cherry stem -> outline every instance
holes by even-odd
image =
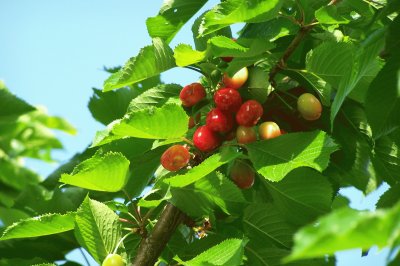
[[[122,237],[116,246],[112,254],[116,254],[117,251],[119,247],[126,238],[132,234],[134,233],[132,232],[127,233],[124,237]]]
[[[277,99],[281,100],[285,105],[286,106],[290,109],[288,110],[291,110],[293,112],[296,110],[289,104],[277,93],[274,94],[279,98]]]
[[[182,140],[192,146],[194,146],[194,143],[190,140],[185,137],[182,137]]]
[[[288,92],[283,90],[280,90],[278,91],[296,100],[297,102],[298,97],[297,97],[294,95]]]
[[[137,222],[139,226],[142,224],[142,218],[140,214],[140,210],[138,206],[136,206],[136,205],[126,190],[122,190],[125,195],[128,199],[128,200],[131,204],[133,210],[136,215],[137,216],[130,216],[134,217],[135,221]]]
[[[79,250],[87,265],[90,266],[90,263],[88,259],[82,249],[83,248],[79,248]]]
[[[190,69],[199,73],[205,76],[207,75],[204,73],[204,72],[197,68],[190,66],[185,66],[184,68]]]

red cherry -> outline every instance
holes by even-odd
[[[234,121],[232,115],[228,113],[224,112],[220,109],[218,108],[214,108],[207,114],[206,121],[206,125],[212,130],[216,132],[224,133],[227,132],[232,129]]]
[[[225,111],[236,112],[238,111],[242,103],[242,99],[238,91],[234,89],[230,88],[222,88],[217,91],[214,95],[214,101],[217,107],[220,109]]]
[[[213,131],[207,126],[198,127],[193,136],[193,142],[196,147],[201,151],[206,152],[211,151],[218,147],[221,143],[221,140],[217,133]]]
[[[190,107],[196,104],[204,98],[206,97],[206,92],[204,87],[199,83],[193,83],[184,87],[181,91],[179,96],[182,102],[182,105],[186,107]]]
[[[263,109],[261,105],[261,104],[254,100],[249,100],[244,103],[241,106],[236,115],[236,120],[238,124],[243,126],[250,127],[256,125],[259,120],[263,114]]]
[[[170,171],[177,171],[186,166],[188,163],[190,159],[190,155],[188,149],[181,145],[173,145],[164,152],[161,157],[161,163],[164,168]]]
[[[244,144],[253,142],[257,140],[257,135],[255,130],[254,127],[251,127],[239,126],[236,131],[236,138],[238,143]]]
[[[255,173],[251,166],[250,166],[246,163],[242,161],[236,160],[230,170],[230,177],[237,186],[242,189],[247,189],[253,186],[255,178]]]

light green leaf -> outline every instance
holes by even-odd
[[[333,190],[331,185],[327,178],[318,172],[310,168],[303,167],[292,170],[281,182],[265,182],[266,186],[272,197],[274,204],[290,223],[301,226],[311,222],[319,216],[325,214],[330,211],[330,207],[332,202]]]
[[[101,152],[97,152],[93,157],[84,161],[76,166],[71,174],[62,174],[61,177],[60,182],[92,190],[100,191],[115,192],[120,191],[125,185],[127,181],[129,166],[129,161],[120,153],[109,152],[105,154],[101,154]]]
[[[121,237],[121,226],[117,215],[112,210],[102,203],[92,200],[87,197],[77,211],[75,232],[78,241],[93,257],[98,263],[102,262],[108,254],[112,253]]]
[[[169,43],[180,29],[208,0],[174,0],[170,1],[165,1],[161,7],[158,16],[147,18],[146,23],[149,34],[152,38],[159,37],[163,39],[168,43]]]
[[[351,18],[348,14],[347,16],[343,15],[338,12],[338,8],[334,5],[330,5],[322,7],[315,12],[315,16],[318,21],[323,24],[348,24],[351,20]]]
[[[210,248],[189,261],[183,262],[179,258],[175,257],[176,260],[183,265],[188,266],[195,266],[228,265],[241,265],[243,259],[244,247],[247,241],[240,239],[227,239],[219,244]]]
[[[221,3],[205,14],[204,18],[199,30],[200,35],[205,35],[216,31],[222,28],[238,22],[258,22],[256,23],[267,21],[276,17],[283,1],[275,0],[266,1],[256,0],[243,1],[241,0],[228,0]]]
[[[199,51],[193,50],[191,46],[187,44],[179,44],[174,50],[174,57],[176,61],[177,66],[183,67],[186,66],[198,63],[205,60],[207,57],[207,51]]]
[[[347,208],[343,208],[323,217],[313,224],[305,227],[296,233],[294,240],[295,244],[291,255],[287,257],[286,261],[317,257],[322,257],[327,254],[332,255],[337,251],[358,248],[365,250],[375,245],[382,247],[391,246],[400,237],[400,204],[397,205],[391,209],[383,210],[378,210],[374,212],[363,211],[359,211]]]
[[[246,25],[243,31],[239,37],[252,39],[253,38],[266,39],[272,42],[282,37],[295,34],[298,32],[299,26],[295,24],[289,19],[281,17],[279,17],[265,22],[259,23],[251,23]]]
[[[240,153],[233,149],[224,149],[222,152],[214,154],[206,159],[200,164],[196,166],[191,169],[186,173],[181,175],[177,175],[169,178],[164,179],[165,183],[173,187],[183,187],[193,183],[202,178],[206,176],[215,170],[219,167],[231,161],[240,156]]]
[[[176,66],[172,49],[159,38],[153,38],[153,45],[144,47],[136,57],[132,57],[124,66],[124,67],[117,72],[112,74],[104,83],[104,87],[103,91],[108,91],[126,86],[143,80],[161,73]]]
[[[387,134],[400,126],[400,120],[398,116],[400,112],[400,52],[395,50],[392,55],[373,81],[370,86],[367,93],[365,106],[367,117],[371,127],[375,139]]]
[[[251,242],[261,243],[265,247],[278,247],[286,249],[290,249],[292,242],[292,238],[295,231],[294,227],[288,224],[280,212],[271,204],[253,204],[245,209],[243,219],[244,229]]]
[[[160,107],[166,103],[170,98],[179,97],[179,94],[182,88],[183,87],[177,84],[162,84],[145,91],[138,96],[133,99],[129,104],[128,109],[128,113],[136,111],[153,106]]]
[[[256,170],[267,179],[273,181],[280,181],[292,170],[299,167],[306,166],[313,168],[320,171],[324,170],[328,165],[330,154],[334,152],[338,147],[330,137],[324,131],[315,131],[311,132],[293,133],[283,135],[277,138],[251,143],[246,145],[249,153],[249,156]]]
[[[171,188],[172,197],[170,201],[181,210],[193,217],[200,217],[214,211],[219,208],[227,214],[238,213],[246,202],[240,189],[223,175],[217,172],[214,172],[192,184],[192,185],[179,188]]]
[[[123,119],[114,121],[114,122],[107,126],[107,129],[103,131],[97,132],[94,143],[93,142],[92,147],[102,145],[118,139],[122,139],[128,137],[132,137],[148,139],[162,139],[179,138],[185,135],[188,129],[188,122],[189,118],[181,106],[174,104],[166,104],[159,108],[157,108],[152,106],[147,108],[134,111],[127,114]]]
[[[331,92],[332,90],[331,85],[314,73],[306,70],[288,69],[281,72],[293,78],[300,83],[304,87],[313,89],[319,96],[323,105],[330,106],[331,102]]]
[[[56,234],[68,231],[73,230],[75,226],[74,224],[75,220],[75,213],[69,213],[64,215],[58,214],[47,214],[39,216],[26,219],[19,222],[15,223],[7,228],[0,239],[1,240],[36,237],[49,235]]]

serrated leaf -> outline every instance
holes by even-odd
[[[2,120],[7,118],[11,116],[18,116],[31,111],[35,110],[35,107],[34,107],[27,103],[23,100],[12,94],[9,90],[4,87],[3,87],[1,88],[0,89],[0,107],[1,105],[0,114],[0,119]]]
[[[120,191],[125,185],[127,181],[130,162],[120,153],[109,152],[104,154],[97,152],[94,156],[84,161],[76,166],[71,174],[62,174],[61,177],[60,182],[67,184],[98,191],[115,192]]]
[[[166,104],[159,108],[152,106],[128,113],[123,119],[117,120],[107,126],[106,130],[97,132],[95,139],[91,147],[99,146],[119,139],[130,137],[149,139],[159,139],[180,138],[188,131],[188,122],[189,118],[181,106],[174,104]]]
[[[104,83],[104,87],[103,91],[108,91],[126,86],[157,75],[167,70],[176,66],[172,49],[159,38],[153,38],[153,45],[142,48],[138,55],[129,59],[122,69],[110,76]]]
[[[215,170],[219,167],[231,161],[240,156],[240,153],[233,149],[226,149],[221,152],[214,154],[209,157],[200,164],[196,166],[191,169],[186,173],[181,175],[177,175],[163,180],[165,183],[173,187],[183,187],[193,183],[202,178],[206,176]]]
[[[243,222],[245,231],[251,242],[263,243],[264,247],[277,247],[285,249],[290,249],[292,242],[292,236],[296,229],[287,223],[281,213],[271,204],[254,204],[247,207],[244,212]]]
[[[380,51],[383,45],[383,38],[384,31],[381,29],[379,29],[374,32],[359,46],[355,55],[354,61],[351,66],[351,70],[341,79],[333,102],[331,108],[331,113],[330,118],[331,122],[331,126],[333,126],[334,120],[345,99],[352,91],[362,78],[363,76],[368,75],[367,70],[369,70],[371,64],[378,60],[377,58]],[[399,111],[400,109],[400,103],[399,105]]]
[[[186,66],[198,63],[204,61],[207,57],[207,51],[199,51],[193,50],[193,49],[190,45],[186,44],[179,44],[174,50],[174,57],[176,61],[177,66],[183,67]]]
[[[292,170],[281,182],[265,182],[266,186],[272,197],[274,204],[290,223],[300,226],[311,222],[319,216],[325,214],[330,211],[330,207],[332,202],[333,190],[331,185],[327,178],[318,172],[310,168],[303,167]]]
[[[305,227],[296,233],[294,238],[295,244],[291,254],[286,260],[286,262],[301,259],[317,257],[322,257],[326,255],[333,255],[336,251],[348,249],[361,248],[365,250],[375,245],[382,247],[390,246],[400,237],[400,205],[398,204],[391,209],[383,210],[378,210],[374,212],[362,211],[358,211],[347,208],[343,208],[323,217],[313,224]]]
[[[221,3],[205,14],[204,18],[199,30],[200,35],[204,35],[209,34],[229,25],[240,22],[264,22],[276,17],[283,1],[275,0],[266,1],[256,0],[245,1],[237,0],[228,0]]]
[[[392,207],[397,204],[400,200],[400,196],[399,198],[400,192],[400,184],[396,184],[396,185],[389,188],[380,198],[377,204],[376,205],[377,208],[388,208]]]
[[[214,211],[219,208],[227,214],[237,213],[243,207],[242,204],[246,202],[239,188],[224,176],[222,174],[214,172],[203,178],[191,185],[180,188],[172,188],[171,191],[172,198],[170,200],[173,204],[186,213],[194,217],[200,217]]]
[[[159,37],[163,39],[168,43],[169,43],[180,29],[208,0],[173,0],[171,1],[164,1],[163,5],[161,6],[159,14],[157,16],[148,18],[146,21],[147,29],[149,34],[152,38]]]
[[[367,93],[365,106],[368,120],[371,126],[374,137],[376,138],[389,133],[400,126],[400,120],[397,114],[400,113],[400,51],[394,51],[393,56],[389,59],[373,81],[370,86]]]
[[[176,84],[162,84],[147,90],[136,97],[129,103],[128,109],[127,113],[137,111],[152,106],[160,107],[166,103],[170,98],[179,97],[179,94],[183,86]]]
[[[313,168],[319,171],[324,170],[328,165],[330,154],[334,152],[338,147],[330,137],[324,131],[315,131],[311,132],[293,133],[283,135],[278,138],[246,144],[249,154],[249,156],[257,172],[269,180],[274,181],[280,181],[292,170],[299,167],[306,166]]]
[[[91,199],[87,197],[77,211],[75,232],[79,243],[89,252],[98,263],[101,263],[107,255],[112,253],[121,237],[121,226],[119,222],[118,217],[112,210],[102,203]]]
[[[39,216],[26,219],[16,223],[10,226],[4,231],[2,236],[0,240],[4,240],[20,238],[26,238],[42,236],[61,233],[68,231],[73,230],[75,226],[74,224],[75,220],[75,213],[69,213],[64,215],[58,214],[47,214]]]
[[[323,105],[328,106],[330,106],[331,102],[331,93],[332,89],[330,84],[325,81],[316,74],[306,70],[287,69],[281,72],[293,78],[300,83],[304,87],[313,89],[319,96]]]
[[[227,239],[219,244],[210,248],[189,261],[184,262],[177,258],[174,258],[181,264],[187,266],[202,266],[209,265],[207,266],[216,265],[241,265],[243,259],[244,247],[247,241],[240,239]]]

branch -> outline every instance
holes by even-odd
[[[312,29],[317,23],[316,19],[314,19],[311,23],[307,25],[303,25],[303,21],[301,21],[301,25],[302,25],[298,33],[289,45],[285,51],[281,58],[277,63],[271,70],[269,76],[269,80],[271,85],[275,88],[276,86],[275,77],[278,72],[286,67],[286,63],[289,58],[304,38]],[[327,5],[329,6],[334,5],[340,0],[331,0]],[[303,18],[304,14],[302,14]],[[300,19],[303,20],[304,18]]]
[[[186,220],[187,216],[172,204],[168,203],[161,214],[150,236],[143,238],[141,243],[136,257],[132,265],[135,266],[153,266],[162,252],[166,245],[178,226],[180,224]]]

